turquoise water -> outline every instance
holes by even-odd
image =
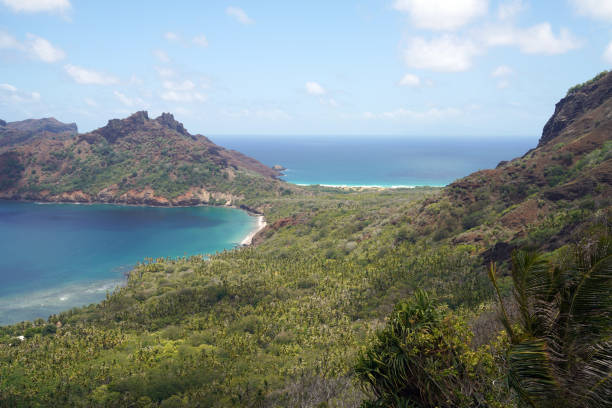
[[[500,137],[496,136],[473,138],[459,137],[449,138],[422,138],[390,136],[232,136],[210,136],[214,142],[253,157],[270,166],[280,164],[287,168],[284,179],[297,184],[357,185],[382,186],[444,186],[475,171],[494,167],[502,160],[509,160],[522,155],[537,144],[538,136],[528,137]]]
[[[125,274],[137,263],[148,257],[175,257],[212,253],[232,248],[256,227],[256,219],[241,210],[211,207],[165,208],[98,205],[42,204],[0,201],[0,325],[43,317],[76,306],[97,302],[125,280]]]

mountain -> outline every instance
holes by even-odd
[[[59,140],[69,138],[78,132],[76,123],[66,124],[61,122],[53,118],[45,118],[43,119],[30,119],[22,121],[12,122],[6,122],[0,119],[0,149],[4,146],[15,146],[31,142],[33,138],[54,138]]]
[[[437,225],[436,232],[438,238],[453,237],[454,244],[467,243],[489,248],[488,259],[506,260],[514,247],[529,246],[553,250],[568,242],[591,212],[609,208],[612,195],[612,73],[605,72],[586,83],[572,88],[556,106],[554,114],[545,125],[538,146],[521,157],[501,162],[496,168],[476,172],[449,185],[441,196],[425,202],[420,212],[421,232],[428,232],[432,225]]]
[[[105,126],[88,133],[78,134],[74,124],[67,125],[52,119],[29,120],[9,123],[1,127],[3,136],[0,140],[0,198],[71,202],[100,202],[157,205],[165,206],[207,204],[235,205],[245,199],[268,195],[287,194],[296,189],[278,179],[280,172],[238,152],[220,147],[202,135],[192,135],[168,112],[152,120],[144,110],[123,119],[113,119]]]
[[[511,316],[519,314],[509,297],[513,290],[507,260],[513,248],[533,247],[547,252],[546,257],[556,263],[573,249],[567,243],[611,229],[611,173],[612,98],[598,96],[612,89],[611,74],[605,74],[581,87],[575,88],[559,104],[537,147],[523,156],[462,178],[444,188],[384,189],[348,189],[313,186],[251,198],[249,204],[262,209],[269,225],[258,235],[257,245],[203,257],[149,260],[132,269],[126,283],[98,303],[37,320],[0,328],[0,406],[87,406],[344,407],[375,406],[361,402],[366,396],[355,379],[355,363],[365,346],[384,337],[392,341],[393,355],[404,358],[400,351],[423,355],[429,379],[468,376],[447,394],[461,398],[465,406],[517,407],[515,399],[506,386],[507,340],[492,302],[497,298],[486,271],[490,260],[498,261],[500,295],[505,298]],[[191,153],[173,150],[152,134],[166,126],[141,114],[129,120],[115,122],[105,130],[92,132],[63,143],[91,159],[129,153],[144,168],[139,151],[160,152],[166,147],[173,156]],[[415,323],[428,332],[405,330],[408,348],[392,337],[374,335],[394,309],[412,317],[419,308],[396,309],[396,304],[412,296],[420,288],[445,305],[434,314],[436,325]],[[174,144],[207,143],[201,136],[188,137],[177,124],[171,132]],[[416,393],[442,395],[437,387],[414,385]],[[487,395],[473,392],[487,383]],[[101,156],[90,153],[93,148],[108,151]],[[165,155],[156,152],[155,161],[167,160]],[[11,153],[28,157],[21,147]],[[447,365],[461,362],[461,371]],[[392,377],[388,384],[402,385]],[[39,141],[41,146],[59,141]]]

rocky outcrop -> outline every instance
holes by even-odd
[[[188,135],[188,134],[183,125],[183,124],[175,120],[173,115],[169,113],[162,113],[159,117],[154,120],[162,125],[183,135]]]
[[[71,192],[66,192],[59,194],[52,194],[47,190],[35,192],[0,191],[0,199],[70,203],[99,203],[154,206],[165,207],[208,205],[243,208],[243,206],[237,206],[236,202],[244,198],[244,197],[221,192],[211,192],[201,188],[194,188],[175,198],[169,199],[159,195],[151,188],[146,188],[142,190],[132,190],[122,193],[118,191],[117,186],[113,185],[102,190],[97,195],[91,195],[79,190]]]
[[[605,101],[612,96],[612,71],[593,81],[574,88],[562,99],[556,104],[554,114],[545,125],[538,146],[539,147],[549,142],[560,134],[565,129],[580,118],[582,114],[599,106]]]
[[[98,134],[105,138],[109,143],[113,143],[120,138],[137,131],[141,130],[149,119],[147,111],[139,111],[124,119],[112,119],[108,121],[107,125],[90,133]],[[91,140],[91,138],[86,138],[87,140]]]

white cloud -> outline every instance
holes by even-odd
[[[419,69],[429,69],[435,71],[442,71],[453,72],[464,71],[470,68],[472,64],[472,58],[482,51],[471,41],[462,39],[448,35],[443,36],[429,40],[418,37],[412,38],[404,52],[405,61],[408,66]]]
[[[206,100],[206,96],[196,90],[196,84],[190,80],[176,81],[165,80],[161,83],[165,90],[161,95],[161,98],[167,101],[186,103],[184,102],[203,102]]]
[[[206,100],[206,96],[198,92],[184,92],[173,90],[169,90],[161,93],[161,98],[167,101],[178,102],[202,102]]]
[[[54,46],[47,40],[41,37],[27,33],[28,43],[28,47],[33,56],[38,59],[42,61],[50,63],[58,61],[65,58],[65,54],[63,50]]]
[[[134,105],[135,101],[131,98],[128,97],[124,94],[118,91],[113,91],[114,95],[116,96],[118,100],[126,106],[131,107]]]
[[[269,109],[258,109],[254,110],[250,109],[243,109],[235,111],[224,110],[220,112],[224,115],[233,118],[253,118],[269,120],[288,120],[292,118],[288,113],[281,109],[275,108]]]
[[[0,49],[14,49],[29,54],[30,57],[45,62],[50,63],[58,61],[65,58],[65,52],[52,44],[47,40],[41,37],[28,33],[26,42],[21,42],[7,32],[0,31]]]
[[[500,89],[504,89],[509,87],[510,86],[510,82],[507,80],[503,79],[503,80],[498,81],[497,86]]]
[[[170,62],[170,59],[168,55],[162,50],[154,50],[153,53],[156,58],[160,61],[164,63],[166,63]]]
[[[466,24],[472,20],[487,13],[488,0],[396,0],[393,4],[393,8],[401,12],[408,13],[412,22],[416,27],[421,28],[435,30],[454,30]]]
[[[495,78],[503,77],[511,75],[514,73],[513,69],[507,66],[503,65],[496,67],[493,71],[492,70],[491,76]]]
[[[17,88],[9,84],[3,83],[1,84],[0,85],[0,89],[5,90],[11,92],[16,92],[17,90]]]
[[[421,83],[420,78],[414,74],[406,73],[399,82],[399,85],[404,86],[412,87],[416,87],[420,85]]]
[[[555,36],[549,23],[542,23],[531,27],[522,32],[519,37],[519,47],[523,52],[531,54],[561,54],[576,48],[580,45],[579,41],[566,29],[561,29],[559,36]]]
[[[164,81],[162,85],[166,89],[176,91],[187,91],[195,89],[195,85],[192,81],[188,80],[181,81],[183,82]]]
[[[14,37],[11,35],[3,31],[0,31],[0,49],[19,49],[23,48],[22,44]]]
[[[491,46],[518,46],[523,53],[552,55],[565,53],[580,46],[580,41],[575,37],[566,29],[562,28],[557,36],[552,30],[550,23],[545,22],[526,28],[519,28],[507,25],[503,26],[488,26],[481,34],[486,45]]]
[[[70,64],[64,66],[67,73],[72,77],[74,81],[80,84],[112,85],[118,82],[118,79],[112,76],[94,71]]]
[[[180,40],[180,39],[179,35],[173,32],[167,32],[164,34],[164,38],[167,40],[172,41],[176,41]]]
[[[521,12],[524,11],[527,7],[523,0],[511,0],[500,4],[498,8],[498,18],[502,20],[507,20],[513,18]]]
[[[135,85],[143,85],[144,83],[144,81],[138,76],[134,74],[130,77],[129,83]]]
[[[238,7],[230,6],[226,8],[226,13],[230,16],[234,18],[239,22],[243,24],[250,24],[254,23],[254,20],[253,20],[248,16],[244,10]]]
[[[11,103],[27,103],[38,102],[41,98],[40,93],[36,92],[29,92],[21,91],[16,87],[12,85],[3,82],[0,86],[0,102]]]
[[[24,12],[28,13],[43,12],[55,12],[64,13],[71,9],[71,5],[69,0],[0,0],[4,5],[16,12]]]
[[[603,57],[604,59],[607,63],[612,65],[612,40],[607,46],[603,54]]]
[[[450,108],[439,108],[435,107],[422,111],[418,111],[409,109],[401,108],[386,112],[379,113],[365,112],[362,116],[366,119],[376,119],[397,120],[401,119],[422,120],[439,119],[459,115],[463,112],[461,109],[449,107]]]
[[[92,107],[97,107],[98,105],[96,101],[90,98],[84,98],[84,102],[88,105]]]
[[[604,20],[612,22],[612,0],[570,0],[577,12],[581,15],[589,17],[595,19]]]
[[[176,74],[175,73],[172,69],[163,67],[155,67],[155,68],[158,73],[158,75],[165,78],[172,77]]]
[[[207,39],[205,35],[197,35],[199,36],[195,36],[192,40],[193,44],[203,47],[208,47],[209,44]]]
[[[305,87],[307,93],[313,95],[323,95],[327,92],[325,90],[319,83],[311,81],[312,82],[306,82]]]

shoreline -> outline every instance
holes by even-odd
[[[267,226],[267,224],[263,215],[255,215],[257,218],[257,224],[254,230],[251,231],[239,244],[240,247],[243,247],[252,245],[252,241],[255,236],[262,230]]]
[[[69,205],[112,205],[122,207],[138,207],[161,208],[182,208],[201,207],[224,208],[236,209],[241,210],[252,216],[261,216],[262,214],[251,208],[244,205],[237,205],[233,204],[229,205],[221,205],[202,203],[187,205],[159,205],[147,203],[122,203],[103,201],[89,201],[85,202],[75,201],[49,201],[29,199],[18,199],[4,198],[0,197],[0,201],[12,202],[31,203],[42,205],[50,205],[54,204]]]
[[[361,185],[339,184],[306,184],[296,183],[295,185],[306,187],[317,187],[315,186],[343,189],[361,189],[363,190],[368,189],[375,190],[398,189],[404,189],[427,188],[442,188],[447,185]]]

